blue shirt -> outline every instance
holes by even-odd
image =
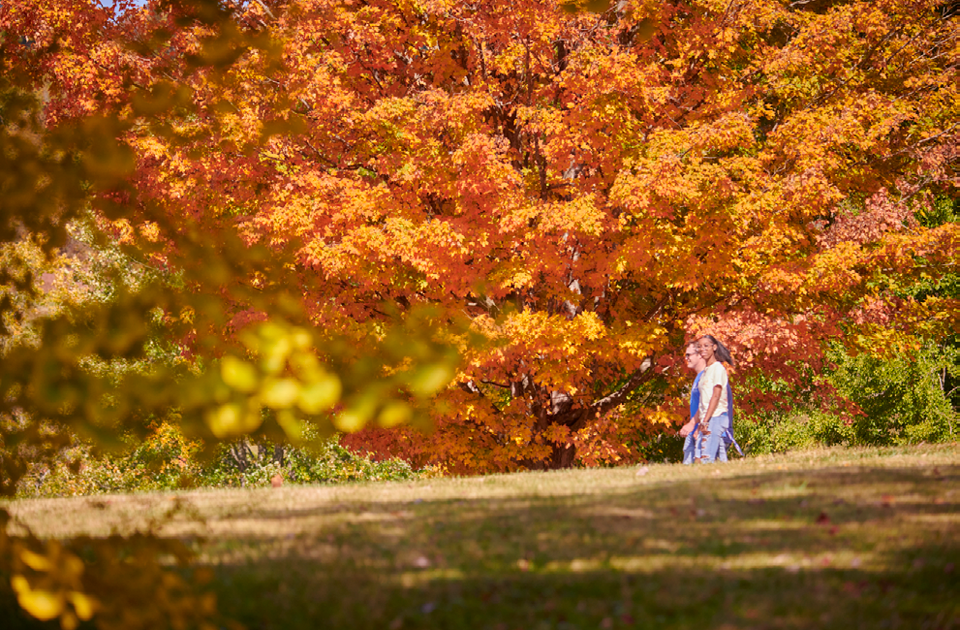
[[[698,412],[700,400],[700,395],[698,387],[703,371],[700,371],[697,375],[693,384],[690,397],[690,414],[689,418],[695,418]]]

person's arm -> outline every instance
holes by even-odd
[[[682,426],[679,432],[680,437],[685,437],[691,433],[696,425],[697,421],[697,417],[695,416],[689,420],[689,422]]]
[[[710,418],[712,418],[717,407],[723,390],[722,385],[718,384],[714,386],[710,402],[704,415],[701,419],[702,422],[709,423]]]

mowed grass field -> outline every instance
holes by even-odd
[[[657,465],[329,487],[286,486],[268,489],[207,491],[13,502],[7,507],[41,536],[129,532],[175,509],[158,531],[190,541],[201,562],[216,568],[215,586],[221,611],[252,629],[342,628],[347,629],[456,628],[514,630],[546,628],[905,628],[960,628],[960,444],[865,450],[833,449],[751,458],[713,466]]]

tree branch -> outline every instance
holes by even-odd
[[[619,389],[604,397],[596,401],[589,406],[591,410],[602,415],[621,404],[631,392],[648,380],[650,380],[655,373],[653,369],[653,355],[643,360],[640,368],[633,373],[624,384]]]

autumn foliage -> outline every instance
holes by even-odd
[[[11,495],[28,468],[81,437],[104,449],[170,421],[204,444],[250,434],[297,442],[308,422],[316,433],[348,431],[353,445],[467,473],[629,461],[640,441],[681,421],[688,378],[679,360],[686,341],[709,331],[732,347],[742,409],[764,409],[787,398],[859,411],[822,380],[830,343],[875,356],[909,352],[958,332],[956,293],[937,288],[957,271],[957,223],[931,220],[935,201],[954,203],[957,152],[956,7],[941,0],[691,0],[594,2],[406,0],[157,0],[153,1],[3,0],[0,4],[0,301],[3,363],[0,373],[0,492]],[[158,619],[196,625],[215,616],[215,603],[195,588],[209,577],[173,572],[156,558],[190,559],[186,547],[153,537],[47,542],[12,532],[0,509],[0,567],[22,608],[69,629],[92,617],[102,627],[151,627]],[[160,593],[163,607],[124,606]]]
[[[188,357],[223,352],[210,337],[229,339],[269,315],[276,304],[257,295],[289,296],[321,349],[326,340],[351,340],[334,360],[356,360],[386,323],[428,304],[434,340],[458,347],[463,357],[456,379],[433,403],[434,434],[368,429],[355,442],[469,472],[548,466],[631,457],[627,442],[678,420],[682,405],[680,347],[707,330],[731,343],[741,383],[761,374],[829,398],[811,375],[823,365],[825,340],[844,340],[893,348],[956,329],[957,304],[950,298],[913,299],[900,289],[917,277],[940,277],[956,264],[957,225],[923,227],[913,218],[938,195],[953,195],[956,139],[955,23],[948,3],[921,0],[854,2],[714,1],[616,2],[597,13],[554,2],[318,1],[118,4],[115,13],[84,2],[4,2],[0,10],[5,62],[44,92],[43,125],[95,125],[106,114],[117,117],[122,145],[104,159],[130,162],[121,182],[108,182],[94,195],[100,226],[154,267],[183,277],[193,292],[225,305],[216,317],[180,316],[170,330]],[[334,422],[347,431],[394,423],[372,394]],[[218,242],[261,253],[212,272],[197,243]],[[767,405],[761,392],[744,403]]]

